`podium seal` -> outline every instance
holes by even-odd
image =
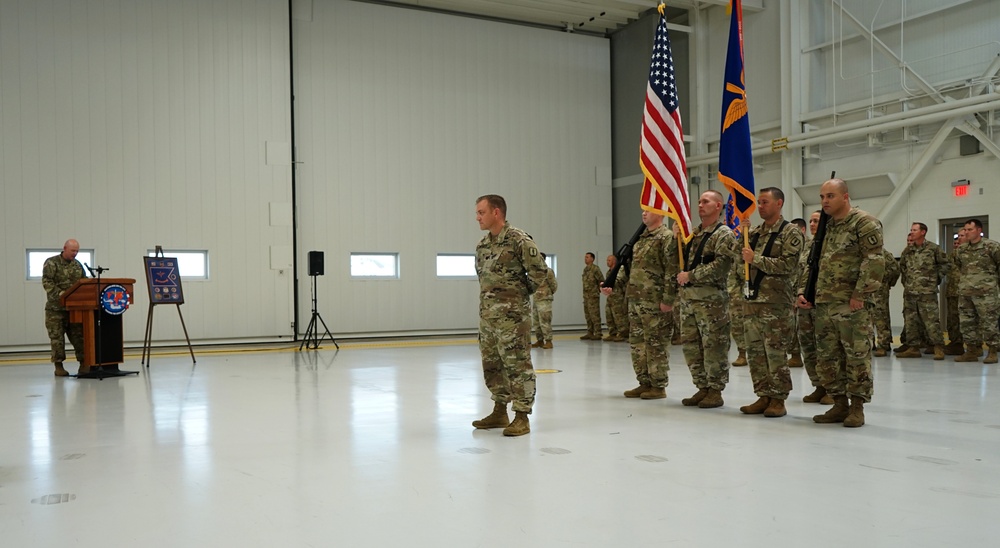
[[[101,293],[100,299],[101,305],[105,312],[112,315],[121,315],[127,310],[130,303],[130,297],[127,291],[123,286],[117,284],[113,284],[105,287]]]

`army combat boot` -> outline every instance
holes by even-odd
[[[640,398],[643,393],[648,391],[652,389],[651,385],[641,384],[635,388],[628,390],[624,391],[623,395],[627,398]]]
[[[826,389],[822,386],[817,386],[812,393],[807,395],[803,397],[803,402],[808,403],[819,403],[823,397],[827,395]]]
[[[476,429],[482,429],[505,428],[511,424],[506,410],[506,404],[495,401],[494,409],[491,414],[479,420],[473,421],[472,424]]]
[[[773,418],[785,416],[787,412],[784,404],[784,400],[776,398],[770,398],[770,402],[767,408],[764,412],[765,417]]]
[[[800,354],[796,353],[791,355],[787,362],[787,367],[803,367],[803,362],[801,358]]]
[[[69,372],[64,369],[62,362],[54,362],[54,375],[58,377],[69,376]]]
[[[705,397],[697,404],[699,408],[715,408],[723,406],[724,402],[720,390],[708,388]]]
[[[970,344],[967,348],[965,353],[961,355],[954,358],[954,362],[978,362],[980,357],[982,353],[981,349],[981,345],[974,345]]]
[[[964,343],[959,341],[957,342],[953,342],[944,347],[944,351],[946,355],[958,356],[963,354],[965,350]]]
[[[551,340],[547,340],[541,345],[542,349],[552,349],[553,347]]]
[[[904,351],[895,353],[897,358],[918,358],[922,357],[922,353],[919,348],[909,347]]]
[[[527,413],[521,412],[515,412],[515,418],[503,431],[503,435],[511,437],[524,435],[530,433],[530,427]]]
[[[839,423],[844,421],[848,415],[849,411],[848,402],[848,397],[844,395],[833,396],[834,403],[832,408],[822,415],[817,415],[813,417],[814,422],[819,423]]]
[[[531,344],[532,349],[533,348],[540,348],[543,346],[544,342],[540,337],[535,343]]]
[[[647,391],[643,392],[639,397],[644,400],[658,399],[662,399],[666,398],[665,387],[650,387]]]
[[[851,401],[848,414],[843,421],[843,426],[848,427],[859,427],[865,424],[864,409],[864,400],[861,398],[856,396],[851,398]]]
[[[764,396],[760,396],[757,401],[752,404],[743,406],[739,408],[742,413],[747,414],[762,414],[769,406],[771,398]]]
[[[990,347],[986,356],[982,363],[987,364],[994,364],[998,363],[997,351],[994,347]]]
[[[748,365],[745,350],[740,350],[737,358],[731,365],[735,367],[740,367]]]
[[[688,398],[682,399],[681,403],[685,406],[697,406],[707,395],[709,389],[699,389],[695,394]]]
[[[933,348],[933,359],[937,361],[943,360],[945,356],[943,346],[939,345],[935,345]]]

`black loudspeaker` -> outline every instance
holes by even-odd
[[[308,254],[308,275],[313,276],[324,275],[324,252],[320,251],[310,251]]]
[[[979,141],[975,136],[965,135],[960,137],[960,156],[968,156],[977,154],[982,151]]]

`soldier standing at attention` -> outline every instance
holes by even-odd
[[[537,343],[530,345],[534,348],[552,349],[552,308],[555,294],[558,285],[553,270],[546,266],[546,275],[545,282],[537,288],[532,298],[532,319],[537,338]],[[540,253],[544,262],[546,258],[545,253]]]
[[[727,278],[727,290],[730,304],[729,308],[730,316],[730,334],[737,347],[738,353],[737,359],[730,364],[735,367],[748,366],[745,338],[745,321],[742,303],[744,301],[745,269],[741,260],[734,260]],[[733,236],[737,241],[734,247],[742,245],[740,237],[735,234]]]
[[[677,275],[681,307],[681,328],[684,354],[694,382],[698,390],[693,396],[682,400],[682,405],[714,408],[724,405],[722,394],[729,380],[730,319],[726,284],[736,243],[731,230],[719,221],[724,202],[722,194],[713,189],[700,194],[697,211],[702,222],[695,230],[686,249],[685,270]]]
[[[495,403],[493,413],[471,424],[478,429],[503,428],[504,436],[520,436],[531,432],[528,417],[532,410],[535,394],[535,373],[532,366],[529,346],[531,329],[529,298],[545,281],[547,268],[535,244],[525,232],[506,223],[506,201],[499,195],[485,195],[476,200],[476,216],[480,229],[488,232],[476,247],[476,270],[480,285],[480,321],[479,336],[485,382]],[[506,408],[508,402],[512,402],[515,418],[511,423]]]
[[[821,250],[815,300],[815,325],[818,357],[817,372],[826,391],[834,400],[834,406],[825,413],[812,417],[816,423],[842,423],[847,427],[860,427],[865,423],[863,404],[870,401],[873,393],[873,380],[871,368],[871,320],[865,304],[877,290],[884,275],[884,259],[882,255],[882,235],[876,219],[862,210],[851,207],[847,184],[842,179],[830,179],[821,186],[820,193],[823,211],[830,216]],[[799,286],[798,305],[802,308],[813,307],[804,297],[805,283]]]
[[[961,330],[959,311],[959,294],[958,290],[961,273],[955,259],[959,248],[965,241],[965,233],[964,228],[959,230],[951,251],[948,255],[949,261],[949,269],[947,277],[946,290],[947,315],[946,322],[946,327],[949,337],[949,343],[944,349],[946,355],[958,356],[965,352],[964,342]]]
[[[793,311],[793,323],[795,327],[789,346],[789,352],[790,356],[787,363],[789,367],[802,367],[803,363],[801,355],[801,349],[797,334],[798,330],[797,323],[797,310],[793,299],[792,307]],[[797,218],[789,221],[798,228],[803,236],[803,242],[806,240],[805,236],[807,229],[807,222],[802,218]],[[798,280],[799,272],[797,269],[793,283],[793,287],[798,288]],[[807,246],[803,245],[803,250],[807,251]]]
[[[889,306],[890,290],[898,281],[900,274],[899,266],[895,257],[884,247],[882,252],[885,265],[885,273],[881,285],[873,298],[871,305],[871,313],[876,336],[876,344],[874,356],[879,357],[887,356],[891,351],[892,338],[891,325],[891,319]]]
[[[603,286],[600,291],[607,296],[605,310],[605,314],[608,326],[608,335],[603,338],[604,341],[615,342],[625,341],[629,335],[629,321],[627,307],[626,291],[628,280],[627,265],[623,265],[618,272],[613,290],[609,293],[605,293]],[[609,255],[605,261],[610,271],[617,265],[617,259],[615,255]]]
[[[632,265],[626,293],[629,311],[631,359],[639,386],[623,393],[626,398],[661,399],[666,397],[665,388],[668,383],[670,337],[672,322],[672,310],[676,294],[675,278],[679,269],[676,239],[669,229],[663,226],[663,216],[647,211],[642,211],[642,222],[647,227],[633,247]],[[601,291],[607,296],[612,295],[612,288],[603,287]]]
[[[80,246],[76,239],[69,239],[65,243],[61,254],[49,258],[43,263],[42,284],[47,296],[45,308],[45,325],[50,339],[51,353],[55,376],[68,376],[69,374],[64,368],[63,363],[66,357],[65,348],[65,338],[68,337],[73,347],[77,361],[83,367],[84,353],[83,325],[69,322],[69,313],[61,304],[60,300],[64,292],[85,276],[83,267],[76,259]]]
[[[587,326],[587,333],[579,338],[583,340],[601,340],[603,336],[600,308],[600,292],[601,284],[604,280],[604,276],[598,266],[594,264],[595,255],[588,251],[585,255],[585,266],[582,276],[583,298],[584,309]]]
[[[803,365],[815,391],[803,397],[803,402],[833,405],[833,399],[827,393],[821,382],[816,369],[818,359],[817,354],[815,323],[815,314],[813,309],[800,307],[796,303],[796,325],[799,344],[803,357]],[[804,247],[800,260],[800,276],[798,286],[804,285],[808,271],[808,257],[812,243]],[[815,211],[810,216],[809,220],[810,240],[815,237],[818,228],[821,215],[821,211]]]
[[[921,342],[915,338],[922,332],[933,348],[934,360],[944,360],[944,341],[939,317],[938,294],[938,286],[947,273],[948,263],[945,253],[935,244],[926,240],[927,227],[924,223],[916,222],[911,225],[910,232],[912,244],[907,246],[901,254],[899,266],[901,280],[904,287],[904,301],[908,306],[904,308],[904,324],[908,339],[903,342],[909,347],[906,351],[896,354],[896,358],[921,358]]]
[[[966,345],[966,353],[955,358],[955,362],[977,362],[982,354],[982,345],[984,341],[988,346],[988,354],[982,363],[987,364],[998,363],[997,352],[1000,347],[1000,333],[998,333],[998,316],[1000,316],[1000,294],[998,294],[998,275],[1000,275],[1000,243],[983,237],[983,225],[978,219],[969,219],[964,226],[965,242],[959,248],[955,256],[958,267],[961,271],[958,291],[960,296],[959,309],[963,339]]]
[[[744,414],[763,414],[767,417],[780,417],[786,414],[784,403],[793,387],[786,358],[787,343],[795,334],[793,311],[798,279],[799,260],[804,244],[803,234],[796,226],[783,220],[781,213],[784,195],[780,188],[763,188],[758,194],[757,210],[763,222],[749,233],[750,247],[743,247],[740,264],[750,264],[750,295],[732,303],[730,307],[742,305],[744,309],[746,345],[753,387],[758,399],[755,403],[739,408]]]

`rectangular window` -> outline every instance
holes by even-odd
[[[545,260],[546,265],[553,270],[554,274],[557,274],[556,263],[557,265],[556,255],[552,254],[547,254]]]
[[[475,254],[452,254],[442,253],[437,255],[436,260],[436,273],[437,277],[448,278],[476,278],[475,259]]]
[[[350,270],[352,279],[353,278],[399,279],[399,258],[398,253],[356,253],[352,252],[350,256]]]
[[[176,258],[178,269],[181,275],[182,280],[209,280],[209,259],[207,250],[163,250],[163,256]],[[156,254],[154,250],[147,250],[147,256],[154,257]]]
[[[62,249],[27,249],[26,254],[27,280],[40,280],[42,276],[42,272],[44,263],[48,258],[62,253]],[[75,258],[82,264],[86,264],[95,267],[94,260],[95,253],[93,249],[81,249]],[[84,268],[85,275],[89,276],[85,266]]]

